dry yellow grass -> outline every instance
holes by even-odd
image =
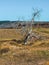
[[[44,65],[49,65],[49,61],[48,61],[44,63],[46,64]]]
[[[49,65],[49,39],[46,39],[46,40],[38,40],[32,43],[32,45],[22,45],[22,44],[17,44],[16,42],[12,41],[11,40],[16,39],[16,40],[23,40],[26,34],[26,33],[23,33],[23,36],[21,32],[21,29],[18,29],[18,30],[17,29],[0,29],[0,63],[1,65],[5,65],[6,64],[6,65]],[[43,35],[42,36],[46,36],[46,37],[49,37],[49,33],[48,32],[49,32],[49,28],[47,29],[47,28],[40,28],[38,29],[36,28],[36,29],[33,29],[33,32],[37,32],[37,34]],[[7,53],[4,53],[5,49],[9,49],[9,51],[6,50],[7,51]],[[7,40],[7,41],[3,41],[3,40]],[[43,47],[42,45],[44,45]],[[1,52],[3,53],[1,54]],[[47,31],[45,32],[45,31]],[[10,40],[10,41],[9,40]],[[3,42],[2,42],[3,41]]]
[[[23,39],[26,33],[21,33],[21,32],[20,28],[19,30],[15,29],[0,29],[0,40],[10,40],[14,39],[19,40]]]

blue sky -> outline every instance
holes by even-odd
[[[41,15],[39,19],[37,20],[45,21],[49,21],[49,0],[0,0],[0,20],[16,20],[20,19],[20,20],[24,19],[22,20],[30,20],[32,15],[32,11],[33,13],[32,8],[38,9],[42,9]]]

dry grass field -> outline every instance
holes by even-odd
[[[25,37],[26,35],[25,31],[23,34],[21,31],[21,29],[0,29],[0,65],[49,65],[49,28],[37,28],[33,29],[33,32],[37,34],[42,36],[43,38],[44,39],[39,39],[35,41],[32,41],[32,43],[27,45],[22,44],[25,42],[22,41]],[[20,41],[21,39],[22,42],[16,42],[19,40]]]
[[[15,29],[0,29],[0,40],[10,40],[14,39],[19,40],[23,39],[23,37],[24,37],[26,33],[22,34],[20,28],[19,30]],[[22,35],[23,35],[23,36],[22,37]]]

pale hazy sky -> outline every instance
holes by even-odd
[[[17,20],[19,18],[26,20],[30,20],[31,19],[32,9],[33,8],[37,9],[35,8],[39,9],[42,9],[41,15],[39,20],[42,20],[49,21],[49,0],[0,0],[0,20]]]

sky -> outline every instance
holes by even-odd
[[[40,13],[40,17],[34,20],[38,20],[37,19],[41,21],[49,21],[49,0],[0,0],[0,20],[8,20],[12,21],[19,20],[31,20],[32,15],[33,11],[33,7],[34,9],[38,9],[42,10]]]

